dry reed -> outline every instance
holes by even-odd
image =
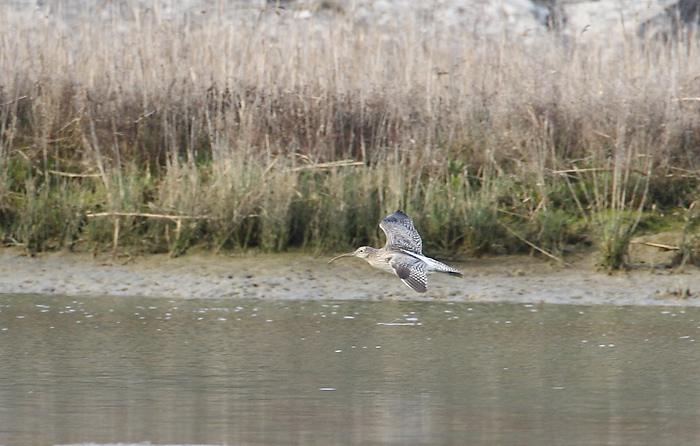
[[[700,164],[700,119],[696,103],[700,87],[698,41],[692,38],[679,42],[636,41],[604,49],[543,35],[534,42],[517,36],[488,39],[465,33],[426,32],[424,25],[404,16],[385,26],[365,25],[350,13],[322,9],[309,20],[295,19],[293,12],[280,9],[194,12],[173,18],[157,8],[123,10],[109,2],[101,13],[75,18],[71,26],[39,10],[19,20],[8,11],[0,17],[0,226],[6,241],[26,245],[31,251],[78,245],[109,247],[113,242],[113,220],[84,217],[93,212],[120,212],[120,243],[135,250],[183,252],[193,245],[224,249],[305,247],[324,250],[380,241],[376,223],[399,207],[414,217],[430,248],[447,252],[517,252],[531,249],[520,239],[559,254],[567,245],[593,239],[602,243],[604,265],[619,268],[627,242],[646,208],[687,206],[694,200],[698,176],[678,176],[679,171],[697,172]],[[176,224],[170,219],[152,219],[138,214],[203,217]]]

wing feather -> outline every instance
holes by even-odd
[[[406,285],[418,292],[423,293],[427,291],[427,277],[426,264],[422,260],[403,254],[401,255],[396,255],[391,259],[390,264],[394,269],[395,272]]]
[[[403,212],[399,210],[390,215],[380,222],[379,226],[384,231],[387,240],[385,247],[389,249],[396,250],[402,249],[417,253],[422,255],[422,240],[419,234],[415,228],[411,219]]]

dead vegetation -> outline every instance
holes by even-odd
[[[398,22],[388,28],[363,25],[341,11],[323,9],[309,22],[273,9],[234,18],[213,14],[174,20],[154,10],[134,10],[81,18],[71,28],[51,19],[0,17],[0,233],[7,244],[25,245],[30,252],[67,247],[78,249],[112,249],[116,243],[134,251],[182,253],[194,244],[217,250],[246,249],[284,250],[290,247],[333,250],[364,243],[380,243],[375,223],[400,207],[415,219],[430,249],[453,254],[541,250],[559,258],[569,246],[597,244],[601,250],[601,264],[614,269],[623,266],[630,239],[646,216],[673,218],[671,210],[687,209],[697,198],[700,163],[700,62],[698,40],[626,42],[606,49],[561,42],[553,35],[531,40],[507,37],[497,40],[425,32],[417,23]]]

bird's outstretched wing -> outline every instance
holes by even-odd
[[[423,293],[427,291],[427,280],[426,263],[421,260],[405,254],[399,254],[401,255],[396,255],[391,259],[390,264],[396,273],[406,285],[418,292]]]
[[[406,250],[420,254],[422,254],[422,240],[419,234],[415,228],[411,219],[400,210],[382,220],[379,225],[386,235],[386,243],[385,248],[393,250]]]

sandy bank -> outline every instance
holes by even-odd
[[[328,265],[327,258],[303,254],[250,255],[244,256],[204,255],[189,255],[173,259],[165,255],[151,255],[134,258],[127,262],[114,262],[90,255],[63,252],[42,254],[34,258],[24,255],[21,250],[5,248],[0,251],[0,293],[28,293],[74,295],[136,295],[156,297],[203,298],[326,299],[332,300],[369,299],[430,300],[575,304],[644,305],[683,305],[700,306],[700,269],[686,268],[684,272],[663,268],[643,268],[612,274],[597,270],[590,260],[582,259],[568,269],[544,260],[525,257],[498,257],[451,264],[466,273],[463,279],[434,274],[429,277],[429,292],[422,296],[405,287],[396,277],[374,270],[358,259],[348,259]]]

